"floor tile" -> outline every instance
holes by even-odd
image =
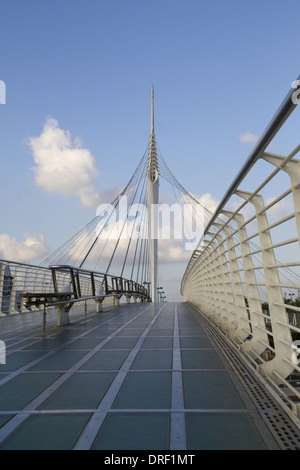
[[[240,409],[245,407],[236,389],[227,372],[223,371],[212,372],[208,371],[204,371],[202,372],[183,372],[183,376],[185,399],[186,408],[191,409]]]
[[[186,419],[187,425],[187,433],[188,449],[193,450],[264,450],[265,446],[260,438],[250,417],[244,413],[225,413],[219,414],[209,413],[205,414],[187,413]]]
[[[165,413],[109,413],[93,445],[93,450],[164,450],[169,448],[169,414]]]
[[[127,375],[113,406],[114,409],[166,409],[170,408],[171,402],[171,373],[167,372],[154,372],[131,372]]]

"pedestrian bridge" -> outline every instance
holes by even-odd
[[[74,449],[137,450],[266,449],[300,450],[300,178],[300,144],[288,149],[284,155],[270,153],[270,146],[299,103],[292,88],[234,180],[214,213],[203,207],[174,177],[158,149],[154,132],[154,102],[152,90],[151,136],[145,153],[127,186],[113,203],[102,208],[95,218],[38,266],[21,263],[16,260],[0,260],[0,449]],[[171,185],[178,205],[183,202],[192,214],[192,222],[197,224],[200,207],[205,229],[193,248],[192,236],[186,241],[192,251],[181,282],[182,304],[163,296],[162,286],[158,286],[159,262],[159,229],[155,209],[159,200],[159,178]]]
[[[298,430],[285,414],[264,385],[217,328],[194,307],[186,303],[145,303],[122,304],[118,307],[106,306],[100,314],[91,310],[83,314],[80,307],[68,325],[57,329],[54,312],[50,312],[46,332],[42,333],[40,313],[36,312],[2,319],[2,335],[7,346],[7,362],[1,368],[0,449],[94,449],[115,450],[134,449],[157,450],[242,449],[297,449],[300,445]]]

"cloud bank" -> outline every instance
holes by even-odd
[[[242,143],[256,143],[258,141],[259,137],[255,134],[248,132],[247,132],[242,135],[239,136],[239,138]]]
[[[25,263],[37,258],[44,256],[48,253],[48,249],[43,235],[31,235],[26,233],[22,236],[24,237],[23,241],[19,241],[16,239],[11,237],[7,234],[0,234],[0,257],[4,259],[16,261]]]
[[[206,193],[200,196],[194,195],[195,199],[205,208],[213,214],[215,211],[220,201],[214,197],[214,196],[209,193]]]
[[[101,200],[100,194],[95,187],[95,179],[99,172],[96,168],[95,159],[88,149],[83,148],[79,139],[77,138],[72,141],[71,133],[60,128],[56,119],[48,118],[44,126],[42,133],[37,137],[30,137],[28,143],[33,155],[35,165],[32,169],[34,174],[35,183],[46,191],[60,194],[64,196],[71,196],[75,195],[79,198],[82,205],[88,208],[96,208]]]

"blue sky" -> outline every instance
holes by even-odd
[[[56,123],[56,129],[70,133],[72,142],[79,138],[84,149],[94,158],[93,185],[101,191],[126,185],[145,150],[150,132],[150,100],[152,83],[155,88],[155,128],[158,145],[172,172],[191,193],[199,195],[207,193],[220,200],[251,151],[254,142],[241,142],[240,136],[249,133],[260,136],[300,73],[298,55],[300,2],[296,0],[226,0],[0,0],[0,79],[6,82],[6,105],[0,105],[0,200],[2,215],[0,233],[5,235],[5,243],[42,236],[50,251],[55,249],[95,215],[95,209],[83,204],[76,190],[60,191],[54,186],[46,188],[37,184],[33,151],[29,144],[31,138],[40,136],[49,117]],[[286,153],[299,143],[299,113],[297,109],[295,115],[276,143],[278,152]]]

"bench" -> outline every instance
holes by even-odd
[[[25,301],[25,307],[28,308],[34,306],[38,308],[41,304],[44,306],[43,315],[43,331],[45,331],[46,319],[46,305],[50,306],[61,305],[67,302],[71,301],[71,299],[74,295],[73,292],[61,292],[41,293],[25,292],[21,294]]]

